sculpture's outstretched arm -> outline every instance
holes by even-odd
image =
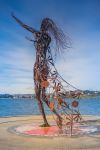
[[[23,27],[29,31],[33,33],[34,33],[38,32],[33,28],[26,25],[16,17],[15,17],[13,13],[11,13],[11,16]]]

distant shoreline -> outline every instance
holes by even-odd
[[[31,97],[15,97],[17,98],[9,97],[0,97],[0,99],[10,99],[15,100],[19,100],[23,99],[21,100],[25,99],[30,100],[34,100],[35,97],[29,98]],[[94,95],[90,96],[92,95],[84,95],[79,98],[80,99],[90,99],[91,97],[91,99],[95,98],[100,99],[100,95],[96,96]],[[67,97],[66,97],[66,99],[71,99]]]
[[[3,98],[7,99],[5,98],[17,99],[21,100],[22,99],[31,99],[29,100],[35,99],[35,94],[34,93],[32,94],[11,94],[7,93],[9,94],[6,93],[4,94],[0,94],[0,99]],[[98,98],[99,100],[100,96],[100,91],[95,91],[87,90],[83,90],[82,92],[82,96],[81,94],[80,98],[85,99],[92,98],[90,99],[94,98]],[[71,98],[69,97],[67,97],[68,92],[67,94],[66,92],[66,99],[70,98],[69,99]]]

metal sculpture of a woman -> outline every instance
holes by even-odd
[[[50,44],[52,40],[54,40],[56,44],[56,50],[61,50],[61,48],[66,47],[68,46],[66,40],[65,36],[61,29],[60,30],[54,22],[54,21],[49,18],[44,18],[42,21],[39,31],[34,29],[34,28],[28,26],[23,23],[17,18],[12,14],[12,17],[23,27],[32,33],[34,37],[34,43],[36,51],[36,58],[34,66],[34,79],[35,93],[39,108],[40,111],[43,117],[44,122],[44,126],[49,126],[49,124],[47,120],[44,108],[44,103],[49,107],[51,111],[55,114],[57,118],[55,119],[57,124],[60,129],[64,123],[63,123],[65,119],[67,120],[65,124],[66,124],[70,122],[71,129],[72,127],[73,121],[77,121],[81,119],[81,117],[78,108],[78,99],[80,95],[80,91],[78,90],[63,79],[59,74],[57,70],[53,61],[52,54],[50,47]],[[69,102],[65,102],[67,98],[72,98],[73,100]],[[67,86],[67,90],[63,85],[62,82],[65,82]],[[74,89],[75,90],[71,90],[70,87]],[[62,112],[62,116],[61,114],[60,112]]]

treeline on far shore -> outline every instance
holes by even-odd
[[[87,94],[83,95],[80,97],[84,99],[91,98],[100,98],[100,95],[85,95]]]
[[[18,99],[25,98],[30,99],[34,98],[34,94],[13,94],[15,95],[7,94],[0,94],[0,98],[5,98]]]

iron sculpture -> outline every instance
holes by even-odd
[[[61,130],[64,125],[65,127],[70,127],[71,131],[71,135],[72,133],[73,122],[79,122],[77,121],[81,120],[81,116],[79,110],[79,102],[78,100],[81,94],[81,91],[76,88],[63,79],[58,72],[55,66],[51,48],[50,45],[54,40],[56,47],[54,51],[58,53],[61,52],[64,48],[68,48],[68,41],[65,35],[62,30],[58,28],[54,21],[49,18],[44,18],[42,21],[39,31],[25,24],[12,14],[12,17],[24,28],[31,32],[34,37],[34,40],[29,40],[35,43],[34,44],[36,51],[36,58],[34,66],[34,85],[36,98],[38,103],[39,109],[43,117],[44,122],[43,126],[49,126],[49,125],[44,108],[44,103],[48,106],[51,112],[53,112],[54,116],[56,116],[55,120],[57,125]]]

